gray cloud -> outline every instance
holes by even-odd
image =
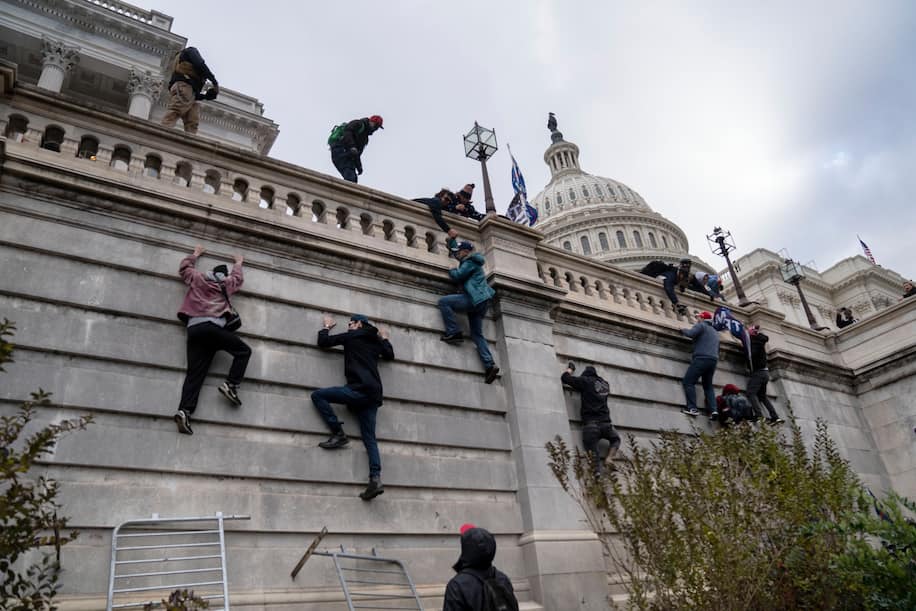
[[[265,2],[242,11],[227,10],[225,2],[154,0],[153,8],[175,16],[174,29],[200,48],[222,83],[260,98],[282,129],[273,156],[334,174],[324,143],[331,126],[346,119],[376,113],[386,116],[386,130],[374,136],[364,158],[368,185],[411,198],[479,179],[479,167],[462,156],[461,137],[476,121],[496,129],[502,148],[490,165],[498,207],[503,210],[512,196],[505,143],[511,143],[533,196],[550,177],[541,157],[550,140],[544,126],[547,111],[557,112],[564,135],[580,146],[583,169],[622,181],[641,193],[653,208],[679,224],[686,231],[694,253],[719,266],[703,238],[715,224],[732,229],[742,253],[757,247],[786,248],[801,261],[815,260],[821,269],[858,252],[857,233],[868,243],[880,263],[910,277],[915,274],[907,235],[916,222],[910,195],[916,186],[913,111],[916,92],[911,73],[916,43],[916,5],[908,2],[754,3],[712,2],[564,3],[547,1],[435,3],[418,1],[325,3]]]

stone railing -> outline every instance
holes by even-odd
[[[448,256],[444,235],[423,205],[269,159],[243,154],[240,159],[228,159],[204,139],[187,139],[156,126],[142,124],[147,131],[183,140],[181,147],[146,137],[142,130],[82,126],[63,115],[50,119],[42,115],[0,105],[0,133],[6,134],[6,157],[38,165],[55,167],[106,183],[136,190],[152,190],[167,198],[201,210],[216,210],[279,224],[304,232],[358,244],[364,250],[367,237],[378,244],[378,249],[439,265],[448,265]],[[465,237],[475,240],[478,234],[477,223],[447,213],[448,221]]]
[[[170,30],[172,21],[171,17],[152,11],[144,10],[124,2],[117,0],[86,0],[88,3],[142,23],[168,30]]]

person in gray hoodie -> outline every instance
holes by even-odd
[[[700,414],[696,402],[696,383],[701,380],[705,396],[707,413],[714,421],[717,417],[716,399],[713,384],[713,378],[717,365],[720,339],[718,333],[712,326],[712,314],[706,310],[696,315],[696,324],[689,329],[681,329],[682,334],[693,339],[694,343],[691,363],[682,379],[686,401],[686,407],[681,411],[685,414],[694,417]]]

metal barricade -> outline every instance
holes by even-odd
[[[193,590],[196,597],[209,601],[222,600],[221,610],[230,611],[226,571],[226,559],[224,525],[225,520],[248,520],[251,516],[239,515],[224,516],[220,511],[211,516],[193,517],[161,518],[155,513],[151,518],[126,521],[115,527],[112,536],[107,611],[117,609],[140,608],[151,603],[156,607],[175,590]],[[157,593],[155,599],[136,600],[141,595],[148,596]]]
[[[291,576],[294,580],[307,560],[313,555],[325,556],[332,558],[349,610],[366,609],[388,610],[392,609],[403,610],[423,611],[423,607],[413,582],[405,566],[400,560],[378,556],[374,547],[371,555],[365,555],[346,553],[342,545],[340,551],[316,551],[317,546],[328,532],[324,527],[292,571]]]

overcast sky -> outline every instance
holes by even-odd
[[[364,184],[410,198],[433,194],[439,187],[478,182],[475,203],[484,208],[478,165],[463,156],[462,137],[476,121],[495,129],[501,148],[489,165],[497,207],[503,212],[512,195],[507,142],[518,160],[532,198],[550,179],[542,155],[549,142],[547,112],[556,112],[565,139],[578,143],[583,170],[621,181],[643,195],[651,207],[685,229],[693,252],[718,268],[723,262],[710,253],[704,236],[717,224],[733,231],[740,255],[758,247],[786,250],[802,263],[814,260],[821,272],[844,257],[861,253],[856,233],[869,245],[879,263],[909,277],[916,275],[910,242],[916,220],[911,194],[916,190],[916,2],[868,1],[769,2],[549,1],[502,2],[469,0],[460,2],[378,1],[316,2],[268,0],[242,3],[204,0],[134,0],[175,17],[173,29],[199,48],[222,85],[258,97],[281,130],[271,156],[335,175],[325,142],[335,123],[372,114],[384,115],[386,129],[373,136],[364,154]]]

